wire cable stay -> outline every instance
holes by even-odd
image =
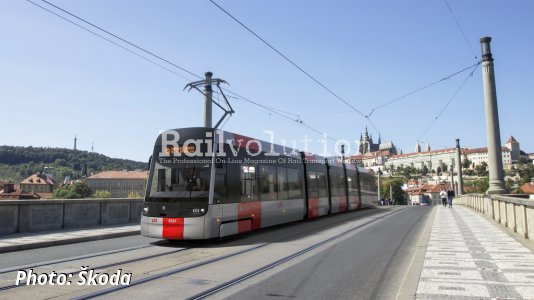
[[[133,47],[169,65],[189,74],[197,78],[202,78],[202,77],[174,63],[169,60],[123,38],[102,27],[97,25],[46,0],[39,0],[50,6],[106,34],[123,42],[128,45]],[[175,75],[189,82],[194,81],[189,78],[131,49],[97,32],[59,14],[31,0],[25,0],[28,2],[70,23],[75,26],[80,28],[118,47]],[[323,136],[326,134],[312,127],[303,121],[298,114],[292,113],[264,105],[242,96],[225,88],[224,90],[234,95],[228,97],[252,104],[266,111],[270,114],[274,114],[289,120],[307,128],[314,132]],[[290,115],[296,117],[294,118],[288,117]]]
[[[451,8],[447,0],[444,0],[445,3],[455,22],[462,35],[468,46],[475,60],[478,61],[478,58],[469,41],[463,29]]]
[[[243,23],[214,1],[210,0],[210,2],[231,18],[240,25],[257,38],[274,51],[284,59],[300,71],[317,84],[325,90],[336,98],[341,101],[348,106],[353,110],[360,115],[365,118],[367,116],[340,96],[325,85],[298,65],[296,63],[281,52],[264,39],[257,34],[251,29]]]
[[[478,62],[474,64],[455,72],[444,77],[438,80],[432,82],[414,90],[406,94],[389,101],[377,106],[375,106],[367,116],[371,116],[372,114],[378,110],[394,103],[414,94],[422,91],[432,86],[442,82],[450,79],[460,74],[477,66],[481,63],[479,60]]]
[[[456,97],[465,85],[469,80],[471,78],[472,78],[475,71],[478,67],[481,64],[476,64],[476,65],[466,78],[460,85],[453,95],[448,101],[438,114],[432,121],[428,127],[425,130],[418,140],[422,140],[422,139],[434,124],[440,117],[446,109],[450,104]]]
[[[43,2],[71,16],[101,31],[106,33],[111,36],[139,50],[171,65],[197,78],[202,79],[200,76],[162,57],[157,55],[152,52],[141,47],[103,28],[98,26],[93,23],[86,20],[58,6],[45,0],[40,0]],[[34,4],[36,4],[30,0],[26,0]]]

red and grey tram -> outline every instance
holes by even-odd
[[[141,233],[145,236],[166,239],[184,240],[193,239],[210,239],[233,235],[280,224],[368,207],[377,206],[375,177],[365,169],[343,162],[338,158],[326,158],[233,133],[203,127],[168,130],[158,136],[150,162],[150,169],[141,219]]]

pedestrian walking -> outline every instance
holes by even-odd
[[[454,190],[450,189],[447,193],[448,202],[449,208],[453,208],[452,207],[453,198],[455,197],[455,193]]]
[[[447,196],[448,196],[444,189],[441,189],[440,196],[442,203],[442,204],[445,208],[447,205]]]

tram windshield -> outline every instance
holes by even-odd
[[[151,172],[151,184],[147,201],[158,201],[162,198],[178,198],[182,199],[201,198],[208,198],[209,194],[209,188],[211,168],[211,163],[208,161],[201,161],[192,159],[173,164],[166,164],[156,161]]]

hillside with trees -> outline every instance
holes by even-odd
[[[145,170],[149,167],[146,162],[139,162],[131,160],[111,158],[104,155],[92,152],[60,148],[23,147],[13,146],[0,146],[0,179],[17,182],[37,172],[44,172],[52,174],[55,181],[61,181],[68,176],[72,179],[80,178],[83,166],[85,166],[88,177],[93,173],[111,170]]]

